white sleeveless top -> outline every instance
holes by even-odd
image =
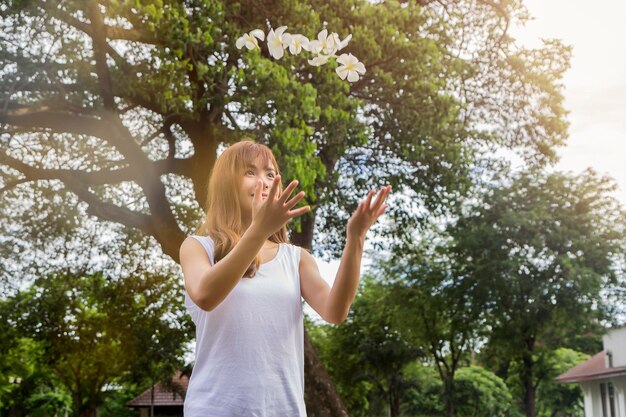
[[[217,307],[209,312],[200,309],[185,292],[185,305],[196,326],[196,342],[195,361],[184,403],[184,417],[306,417],[304,398],[304,340],[303,313],[299,277],[300,248],[290,244],[281,243],[275,258],[261,265],[252,279],[243,278]],[[210,237],[192,235],[206,250],[213,266],[213,242]]]

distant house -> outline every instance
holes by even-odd
[[[136,409],[140,412],[140,417],[150,417],[150,408],[152,404],[154,408],[154,417],[183,417],[183,412],[184,396],[187,390],[189,381],[189,376],[182,372],[177,372],[169,382],[165,384],[161,383],[157,384],[141,393],[141,394],[126,404],[127,407]]]
[[[584,393],[584,399],[585,417],[626,417],[626,327],[609,331],[603,338],[603,351],[597,354],[587,361],[573,368],[556,378],[557,382],[568,383],[580,383]]]

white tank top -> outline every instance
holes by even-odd
[[[220,304],[210,312],[200,309],[185,292],[185,305],[196,326],[196,342],[195,361],[184,403],[184,417],[306,417],[304,398],[304,340],[303,313],[299,277],[300,248],[291,244],[281,243],[275,258],[261,265],[252,279],[243,278]],[[191,235],[203,245],[213,266],[213,242],[210,237]]]

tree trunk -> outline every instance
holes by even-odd
[[[399,417],[400,413],[400,390],[398,384],[398,379],[397,375],[392,375],[389,381],[388,395],[389,399],[389,405],[390,417]]]
[[[533,367],[534,365],[532,355],[532,350],[528,350],[526,354],[523,357],[522,382],[524,389],[524,403],[523,405],[524,411],[527,417],[535,417],[536,413],[535,394],[535,390],[533,378]]]
[[[150,417],[154,417],[154,383],[153,381],[151,388],[150,406],[149,415]]]
[[[308,417],[347,417],[348,413],[331,379],[320,360],[305,330],[304,341],[305,365],[305,400]]]
[[[454,417],[454,383],[453,376],[447,374],[443,382],[444,384],[444,412],[446,417]]]
[[[79,417],[96,417],[98,416],[97,409],[96,407],[85,406],[79,410]]]
[[[295,245],[302,247],[310,251],[312,250],[313,234],[314,230],[315,216],[316,218],[315,212],[311,212],[300,217],[301,225],[301,232],[299,233],[294,232],[291,238],[291,242]]]

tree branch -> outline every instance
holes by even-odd
[[[0,123],[27,128],[40,128],[49,129],[55,132],[93,136],[104,140],[112,145],[131,161],[140,162],[147,159],[141,149],[134,141],[121,139],[117,135],[116,124],[104,117],[100,118],[50,110],[49,106],[34,107],[34,108],[12,105],[6,110],[0,110]]]
[[[104,24],[103,17],[99,9],[99,4],[94,0],[92,0],[89,9],[89,14],[93,29],[91,36],[93,40],[93,44],[94,58],[96,62],[96,71],[105,108],[111,111],[116,111],[110,73],[106,60],[107,51],[106,32],[106,28]]]
[[[95,194],[88,190],[88,185],[102,184],[106,182],[97,177],[103,173],[88,173],[72,170],[50,170],[33,167],[7,155],[6,153],[0,151],[0,161],[24,174],[26,178],[18,180],[22,182],[43,179],[59,179],[73,192],[89,205],[88,213],[99,217],[105,220],[112,221],[138,228],[146,233],[152,234],[155,232],[152,227],[153,222],[150,215],[140,213],[103,201]],[[108,174],[113,177],[126,170],[120,170],[118,171],[110,171]]]
[[[113,40],[124,40],[154,45],[164,45],[163,41],[155,37],[151,33],[136,29],[128,29],[112,26],[103,25],[103,29],[105,38]],[[91,25],[78,19],[69,13],[64,12],[60,10],[56,9],[50,12],[51,16],[52,16],[92,37],[94,36],[93,30]]]

